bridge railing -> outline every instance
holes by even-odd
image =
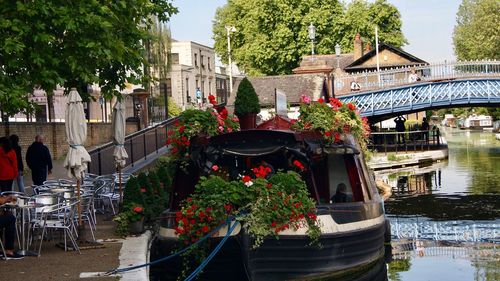
[[[334,88],[334,92],[336,96],[351,93],[350,85],[352,81],[356,81],[360,86],[360,92],[374,90],[384,88],[411,84],[408,80],[411,71],[415,70],[420,80],[414,83],[465,78],[484,77],[500,77],[500,61],[460,61],[456,62],[449,62],[410,66],[412,67],[405,66],[398,68],[391,68],[390,70],[351,73],[342,75],[335,77]]]
[[[439,149],[442,142],[439,129],[435,130],[423,131],[422,130],[402,132],[396,132],[392,131],[384,132],[372,132],[370,135],[370,141],[367,148],[381,152],[396,152],[422,151],[435,149]]]

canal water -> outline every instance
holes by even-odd
[[[377,172],[377,176],[382,178],[393,187],[393,194],[385,203],[386,213],[391,222],[393,238],[392,249],[392,260],[387,265],[387,280],[393,281],[434,280],[489,281],[500,280],[500,214],[500,141],[496,140],[491,132],[472,131],[444,128],[443,133],[449,145],[449,159],[426,167],[413,167],[391,172]]]

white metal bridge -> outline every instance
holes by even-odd
[[[500,238],[499,225],[497,222],[493,223],[471,223],[464,221],[417,221],[409,219],[399,220],[391,220],[391,236],[398,239],[410,239],[414,240],[418,239],[429,240],[450,241],[461,242],[483,242],[500,243]]]
[[[361,91],[338,95],[339,99],[344,102],[354,102],[360,111],[361,115],[366,117],[389,116],[435,108],[467,106],[500,106],[500,61],[476,61],[472,62],[459,62],[423,65],[415,67],[407,67],[375,72],[366,72],[350,74],[335,78],[335,92],[340,93],[345,93],[351,81],[357,81],[361,87]],[[422,80],[414,83],[408,83],[408,76],[411,70],[416,70]]]

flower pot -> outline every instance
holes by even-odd
[[[140,221],[133,222],[129,224],[129,233],[133,235],[135,235],[142,234],[144,231],[144,220],[138,220]]]
[[[239,121],[240,125],[240,129],[243,130],[253,129],[256,128],[256,118],[257,114],[255,113],[249,113],[242,115],[238,116]]]

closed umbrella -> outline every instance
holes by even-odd
[[[69,150],[64,162],[64,166],[68,171],[68,176],[77,178],[77,193],[78,199],[80,202],[80,182],[87,168],[87,164],[91,162],[90,156],[84,146],[87,135],[86,121],[81,97],[80,96],[75,88],[71,88],[69,95],[67,98],[67,105],[65,115],[65,126],[66,138],[69,145]],[[79,225],[82,226],[81,209],[81,205],[79,202],[78,207],[78,217]]]
[[[122,202],[122,180],[121,169],[125,166],[128,155],[124,147],[125,137],[125,106],[121,101],[117,101],[114,106],[113,111],[113,120],[112,118],[113,126],[113,141],[115,145],[113,154],[116,166],[118,171],[119,181],[119,186],[120,202]]]

